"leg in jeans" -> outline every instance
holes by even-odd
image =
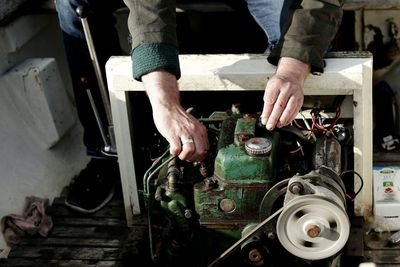
[[[292,4],[295,0],[246,0],[248,8],[255,20],[265,32],[267,36],[269,45],[266,52],[270,52],[274,45],[276,45],[281,35],[281,32],[288,18],[289,9]]]
[[[114,27],[115,19],[112,12],[122,5],[122,1],[60,0],[56,0],[56,7],[63,36],[65,51],[69,65],[78,115],[84,130],[84,143],[88,153],[92,158],[85,169],[71,182],[65,202],[67,206],[84,213],[91,213],[100,209],[112,198],[116,181],[119,177],[116,161],[105,158],[100,154],[103,144],[98,126],[86,92],[86,88],[90,89],[97,107],[105,125],[106,125],[104,108],[86,41],[81,22],[75,11],[78,6],[84,6],[90,10],[88,19],[98,59],[104,75],[104,66],[109,57],[121,54],[117,33]]]

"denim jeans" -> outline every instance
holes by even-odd
[[[270,52],[272,49],[278,42],[280,38],[282,30],[284,26],[287,21],[289,13],[289,9],[295,0],[246,0],[249,11],[255,20],[263,30],[267,36],[268,40],[268,46],[266,52]]]
[[[109,57],[113,55],[121,55],[121,50],[118,41],[118,35],[114,26],[116,22],[112,12],[124,5],[122,0],[103,1],[87,0],[55,0],[56,8],[58,12],[60,26],[62,31],[65,49],[67,57],[74,90],[75,99],[79,118],[84,129],[84,143],[90,156],[98,154],[103,144],[99,130],[86,92],[86,88],[90,88],[93,96],[98,108],[104,124],[106,123],[100,92],[98,88],[92,64],[85,39],[80,19],[76,14],[76,9],[79,5],[90,9],[89,24],[94,42],[100,66],[104,69],[105,64]],[[268,50],[272,48],[278,41],[280,36],[282,27],[286,20],[289,6],[293,0],[246,0],[250,12],[256,21],[267,35],[269,43]]]

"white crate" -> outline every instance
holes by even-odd
[[[372,55],[358,54],[349,53],[337,58],[326,58],[326,68],[322,75],[309,75],[305,83],[304,90],[304,95],[344,95],[351,96],[353,101],[348,102],[348,108],[353,109],[354,123],[354,169],[363,177],[364,183],[363,189],[355,200],[355,215],[371,216],[372,212],[372,78]],[[180,91],[222,91],[226,92],[252,90],[265,90],[266,80],[275,73],[275,67],[267,62],[265,55],[237,54],[221,54],[217,55],[181,55],[180,60],[182,75],[179,81]],[[130,57],[112,57],[107,63],[106,67],[108,87],[110,92],[110,97],[119,162],[127,220],[128,224],[133,224],[134,214],[140,214],[135,168],[132,147],[132,133],[135,127],[131,127],[129,115],[130,111],[128,96],[129,91],[144,91],[142,84],[132,79],[132,63]],[[360,179],[355,179],[355,188],[359,188]]]

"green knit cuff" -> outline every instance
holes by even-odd
[[[165,70],[175,75],[179,79],[181,75],[180,70],[178,54],[178,49],[174,46],[169,44],[161,43],[144,43],[139,46],[133,50],[132,54],[133,74],[134,79],[141,81],[141,77],[145,74],[156,70],[161,69]]]

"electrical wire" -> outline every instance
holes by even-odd
[[[315,133],[317,132],[321,132],[322,134],[326,134],[330,133],[337,123],[340,118],[341,112],[341,106],[344,100],[344,98],[340,100],[339,100],[336,106],[335,113],[335,115],[330,124],[328,125],[323,124],[323,119],[320,113],[322,111],[318,108],[313,108],[310,113],[311,117],[311,123],[312,121],[311,127],[307,122],[307,121],[305,117],[300,110],[300,112],[299,112],[302,117],[303,122],[304,122],[307,129],[308,130]],[[304,127],[299,124],[296,120],[294,120],[294,124],[300,129],[304,129]]]
[[[350,199],[352,202],[361,191],[364,185],[364,182],[362,176],[357,172],[353,170],[346,170],[348,171],[343,171],[340,176],[340,177],[343,181],[343,177],[347,174],[351,173],[356,175],[359,178],[360,182],[360,186],[358,190],[354,193],[354,197],[350,197],[347,193],[346,196],[350,198]]]
[[[337,123],[340,117],[341,113],[341,106],[344,100],[344,98],[338,102],[338,103],[336,107],[335,114],[335,116],[332,121],[329,125],[324,125],[322,122],[322,118],[320,114],[320,109],[316,108],[312,109],[311,111],[312,129],[315,131],[320,131],[324,134],[331,132],[333,128]]]

